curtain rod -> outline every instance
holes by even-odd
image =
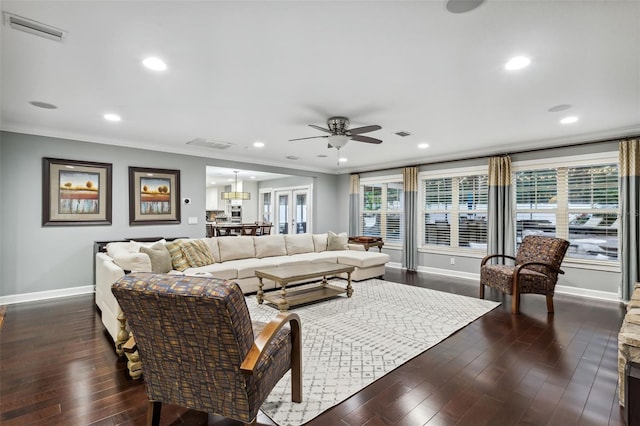
[[[401,169],[405,167],[416,167],[464,161],[482,159],[487,159],[493,156],[502,156],[538,152],[550,150],[568,148],[589,145],[602,144],[612,142],[618,142],[624,139],[638,138],[640,135],[631,135],[633,136],[628,136],[606,139],[596,140],[585,142],[581,142],[558,146],[537,148],[533,149],[485,155],[481,155],[472,157],[458,159],[444,160],[425,163],[411,164],[403,166],[391,167],[372,170],[351,172],[351,174],[362,173],[376,172]]]

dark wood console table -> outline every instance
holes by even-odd
[[[349,237],[348,242],[352,244],[357,244],[362,245],[365,249],[365,251],[368,251],[370,247],[378,247],[380,253],[384,243],[381,237],[361,236],[352,236],[354,237]]]

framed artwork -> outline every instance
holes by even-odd
[[[43,158],[43,175],[42,226],[104,225],[110,225],[112,221],[112,164],[50,158]]]
[[[176,224],[180,223],[180,170],[175,170],[129,167],[129,225]]]

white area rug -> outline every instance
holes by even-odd
[[[316,417],[324,411],[341,402],[379,378],[448,337],[453,333],[496,307],[498,303],[375,279],[353,283],[354,292],[352,298],[341,297],[291,309],[301,317],[303,344],[303,403],[291,403],[290,373],[286,374],[276,386],[262,407],[262,411],[281,426],[300,425]],[[246,298],[252,319],[267,322],[277,314],[277,309],[267,305],[258,305],[254,295]],[[345,287],[346,283],[342,280],[334,280],[331,284]]]

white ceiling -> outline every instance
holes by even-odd
[[[488,0],[476,10],[462,15],[448,12],[443,1],[207,1],[4,1],[1,9],[69,31],[65,41],[56,42],[2,26],[1,128],[6,130],[308,170],[338,173],[421,163],[640,134],[640,1]],[[349,160],[337,167],[337,151],[327,149],[326,138],[289,142],[291,138],[323,135],[307,124],[325,126],[327,118],[337,115],[348,116],[352,127],[379,124],[383,129],[366,135],[384,140],[381,146],[351,141],[339,153]],[[531,57],[531,67],[515,72],[504,71],[503,64],[515,54]],[[223,151],[185,145],[197,137],[235,144]],[[148,71],[140,62],[151,54],[165,59],[169,69],[163,73]],[[122,122],[110,123],[101,117],[108,111],[122,115]],[[560,118],[574,114],[581,119],[573,125],[559,125]],[[48,102],[59,107],[54,110],[36,108],[29,101]],[[560,103],[573,105],[567,112],[547,111]],[[423,141],[431,145],[424,151],[415,147]],[[253,141],[265,142],[265,148],[253,148]],[[403,139],[393,133],[400,131],[412,133]]]

